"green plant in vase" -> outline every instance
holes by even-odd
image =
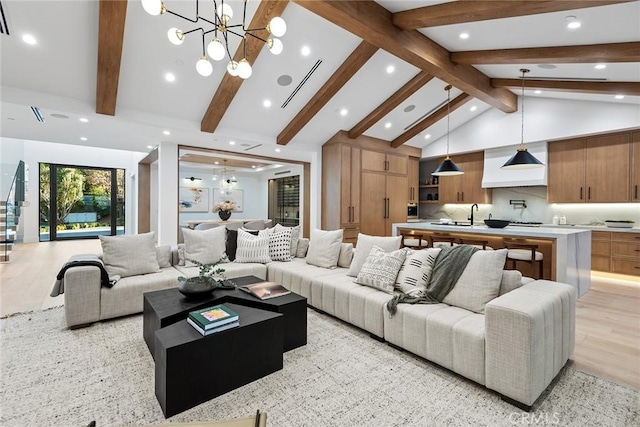
[[[228,261],[228,258],[225,256],[212,263],[202,263],[196,260],[188,260],[198,267],[199,271],[198,276],[188,278],[184,276],[179,276],[178,280],[180,283],[178,289],[182,294],[190,298],[200,298],[208,296],[211,292],[217,288],[224,288],[229,290],[230,286],[224,284],[225,278],[225,269],[219,266],[220,264]]]

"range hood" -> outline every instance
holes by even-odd
[[[503,169],[501,168],[514,154],[519,146],[517,145],[484,150],[484,164],[482,184],[482,188],[518,187],[519,186],[547,186],[547,141],[542,142],[528,143],[525,145],[529,152],[542,162],[546,166],[538,168],[514,170]]]

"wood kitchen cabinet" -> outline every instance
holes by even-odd
[[[362,170],[406,175],[408,171],[408,157],[405,155],[399,155],[363,149],[362,152]]]
[[[591,270],[609,272],[611,268],[611,232],[597,231],[592,231],[591,252]]]
[[[465,173],[461,175],[447,176],[439,176],[439,199],[441,204],[450,203],[463,203],[467,204],[480,203],[491,203],[491,189],[486,189],[481,187],[484,162],[484,152],[471,153],[453,156],[452,158]]]
[[[633,202],[640,202],[640,132],[634,132],[632,135],[632,157],[631,162],[632,166],[631,171],[630,196],[630,200]]]
[[[640,232],[622,232],[592,231],[592,251],[591,256],[592,266],[592,270],[628,275],[640,276]]]
[[[391,225],[394,223],[403,223],[407,221],[407,192],[397,190],[401,188],[407,188],[408,184],[407,180],[407,176],[391,175],[375,172],[362,171],[361,176],[361,190],[363,195],[366,195],[366,202],[363,201],[363,208],[361,214],[361,219],[360,228],[362,233],[370,235],[385,236],[391,236]]]
[[[360,185],[361,149],[357,147],[348,145],[329,145],[323,147],[323,174],[322,207],[323,212],[322,221],[322,228],[326,230],[331,229],[344,229],[344,242],[355,243],[359,231],[360,215],[360,196],[361,190]]]
[[[548,186],[547,200],[551,203],[596,203],[629,202],[631,194],[630,188],[631,178],[631,154],[630,133],[617,134],[575,139],[559,142],[550,143],[548,147]]]
[[[419,203],[419,158],[409,157],[408,162],[408,171],[407,175],[408,179],[408,203]]]

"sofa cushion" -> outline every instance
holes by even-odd
[[[352,243],[342,243],[341,246],[337,265],[338,267],[349,268],[353,258],[354,251]]]
[[[275,231],[269,234],[268,238],[269,252],[269,256],[272,261],[290,261],[292,258],[292,244],[291,246],[292,238],[292,232],[291,228],[285,228],[281,231]]]
[[[407,250],[407,254],[404,262],[397,276],[395,287],[403,293],[410,294],[422,290],[426,290],[435,260],[441,250],[440,248],[430,248],[423,250]]]
[[[499,295],[501,282],[505,260],[507,255],[507,248],[493,251],[477,251],[473,254],[464,270],[453,288],[442,301],[447,304],[466,309],[480,314],[484,313],[485,305]]]
[[[269,255],[269,235],[265,234],[256,236],[251,233],[247,232],[240,228],[238,232],[236,258],[234,262],[241,263],[268,263],[272,261]]]
[[[184,253],[186,265],[191,265],[190,260],[195,260],[204,264],[216,262],[225,256],[226,227],[218,227],[206,230],[195,230],[183,229],[185,243],[184,244]]]
[[[337,266],[343,235],[343,229],[330,231],[315,229],[311,233],[311,237],[306,258],[306,262],[312,265],[325,268],[334,268]]]
[[[499,295],[502,295],[522,286],[522,281],[523,277],[521,272],[517,270],[503,270],[502,275],[500,287]]]
[[[274,228],[274,232],[280,232],[287,229],[291,230],[291,252],[292,256],[296,256],[298,246],[298,242],[300,237],[301,229],[300,225],[293,227],[285,227],[280,224],[276,224]]]
[[[236,257],[238,229],[231,229],[227,228],[226,231],[225,252],[229,261],[234,261]]]
[[[295,256],[299,258],[304,258],[306,257],[309,245],[309,239],[307,238],[300,238],[298,241],[298,247]]]
[[[157,259],[155,241],[154,242],[155,232],[133,235],[109,236],[99,236],[102,248],[105,267],[110,277],[118,275],[122,278],[142,274],[157,273],[160,269]]]
[[[374,246],[365,261],[355,281],[357,283],[377,289],[392,294],[398,273],[404,262],[406,255],[406,249],[401,249],[391,252],[387,252],[377,246]]]
[[[162,245],[156,247],[156,257],[160,268],[166,268],[171,267],[173,263],[172,260],[172,250],[171,245]]]
[[[402,236],[392,237],[385,237],[371,236],[360,233],[358,234],[357,247],[347,275],[354,277],[357,277],[370,252],[374,245],[375,245],[387,252],[391,252],[400,248]]]

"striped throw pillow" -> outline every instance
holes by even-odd
[[[238,232],[236,257],[234,262],[241,263],[268,263],[272,261],[269,255],[269,235],[256,236],[239,228]]]

